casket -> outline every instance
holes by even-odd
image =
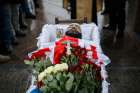
[[[98,27],[93,23],[89,23],[91,24],[82,24],[80,25],[82,34],[82,39],[70,39],[68,36],[68,40],[76,41],[77,44],[82,48],[87,48],[92,45],[93,46],[95,47],[95,50],[92,51],[96,51],[98,57],[95,63],[96,65],[100,65],[100,74],[102,78],[101,86],[100,91],[95,89],[96,93],[100,92],[101,93],[108,93],[108,87],[109,83],[106,81],[107,77],[107,73],[105,67],[106,65],[110,63],[110,62],[109,58],[105,55],[104,54],[101,48],[100,43],[100,34],[98,30]],[[50,61],[51,59],[52,64],[55,64],[55,52],[56,54],[55,50],[58,43],[60,47],[60,45],[59,43],[64,40],[64,42],[67,38],[66,36],[65,38],[66,27],[67,29],[68,25],[61,25],[59,24],[55,25],[47,24],[43,26],[42,31],[38,38],[37,38],[38,40],[37,45],[39,50],[38,50],[34,52],[29,54],[29,57],[32,57],[33,53],[35,53],[39,51],[41,51],[47,48],[47,52],[49,48],[50,52],[51,51],[49,55]],[[42,92],[38,89],[37,85],[34,85],[35,78],[33,76],[32,81],[32,83],[30,87],[29,88],[26,93],[40,93]],[[66,45],[66,49],[67,47],[69,45]],[[99,63],[102,62],[102,64]]]

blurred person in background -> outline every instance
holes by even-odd
[[[32,13],[32,11],[30,10],[33,10],[29,8],[32,8],[30,6],[34,7],[31,5],[32,4],[27,1],[29,0],[23,0],[25,1],[21,3],[20,7],[20,11],[21,15],[24,14],[25,14],[25,18],[30,19],[36,19],[36,15]],[[33,2],[32,0],[31,2]],[[21,21],[22,21],[22,20],[21,19]]]
[[[1,44],[4,48],[5,47],[6,52],[11,53],[12,52],[11,41],[12,43],[11,39],[13,36],[13,35],[10,28],[10,15],[9,15],[7,2],[4,1],[6,0],[0,0],[0,22],[1,20],[0,25],[0,38]],[[0,54],[0,62],[6,62],[10,60],[10,58],[11,57],[7,56]]]
[[[33,0],[34,2],[35,8],[39,8],[39,0]]]
[[[11,30],[11,21],[10,17],[11,19],[10,14],[9,7],[8,2],[7,2],[4,0],[0,0],[0,22],[1,20],[0,25],[0,35],[1,45],[4,49],[5,52],[10,53],[13,51],[12,42],[13,37],[14,39],[14,35]]]
[[[19,22],[19,9],[20,3],[21,3],[25,0],[15,0],[13,1],[9,0],[10,9],[9,7],[9,9],[11,17],[11,27],[13,31],[13,34],[14,32],[15,36],[20,37],[24,37],[25,35],[25,33],[20,29]]]
[[[104,5],[104,9],[102,13],[101,11],[101,15],[104,15],[109,13],[109,6],[110,0],[103,0]]]
[[[35,4],[33,0],[24,0],[21,4],[20,2],[19,15],[19,20],[20,28],[23,29],[27,29],[27,26],[25,22],[25,18],[28,19],[36,19],[35,10]],[[38,2],[36,1],[35,1],[36,3]]]
[[[109,7],[109,25],[107,27],[103,27],[103,29],[108,29],[113,31],[117,31],[118,29],[117,38],[122,38],[124,36],[125,22],[126,17],[125,12],[126,8],[125,10],[126,2],[126,0],[110,0]]]

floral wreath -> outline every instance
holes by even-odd
[[[81,47],[79,44],[79,39],[67,36],[65,36],[56,41],[53,50],[49,48],[47,48],[41,49],[32,53],[28,60],[30,60],[30,62],[26,60],[25,63],[28,64],[32,65],[32,66],[35,70],[37,73],[37,86],[45,93],[53,91],[53,93],[60,93],[60,90],[66,93],[70,93],[68,92],[74,93],[74,91],[76,91],[75,93],[79,93],[78,91],[86,88],[86,90],[93,91],[92,89],[95,88],[99,88],[101,79],[103,79],[101,77],[100,70],[101,70],[100,66],[96,64],[96,62],[98,59],[97,50],[96,52],[96,47],[92,45],[90,45],[87,47]],[[51,62],[49,55],[54,51],[53,62]],[[48,62],[49,62],[53,63],[51,65],[49,64],[48,66]],[[88,88],[86,87],[89,86]],[[92,84],[91,82],[92,80]]]

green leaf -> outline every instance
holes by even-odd
[[[71,79],[73,82],[74,78],[73,74],[69,72],[67,76],[68,76],[70,81]]]
[[[53,88],[57,88],[58,87],[57,82],[57,80],[53,79],[53,81],[49,82],[49,84],[48,85]]]
[[[49,82],[45,79],[44,81],[43,79],[43,84],[47,85]]]
[[[33,63],[32,62],[28,60],[24,60],[24,63],[28,65],[32,65]]]
[[[62,44],[66,44],[70,41],[65,41],[63,42],[62,43]]]
[[[57,73],[56,78],[57,80],[61,82],[62,81],[60,81],[62,73],[61,75],[61,73]]]
[[[47,86],[44,86],[39,89],[44,93],[47,93],[48,89]]]
[[[72,89],[73,84],[73,80],[70,80],[70,79],[66,81],[65,87],[68,92]]]
[[[54,79],[53,76],[54,75],[47,74],[46,78],[47,76],[47,81],[52,81]]]
[[[66,73],[63,73],[63,77],[67,77]]]
[[[52,64],[50,58],[49,57],[45,60],[44,64],[45,62],[46,66],[51,66]]]

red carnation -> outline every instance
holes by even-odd
[[[96,48],[96,47],[91,45],[91,49],[93,52],[92,56],[94,59],[98,59]]]
[[[50,49],[48,48],[43,48],[45,49],[41,49],[33,53],[32,54],[31,59],[34,59],[43,57],[47,56],[45,54],[45,52],[50,52]]]

